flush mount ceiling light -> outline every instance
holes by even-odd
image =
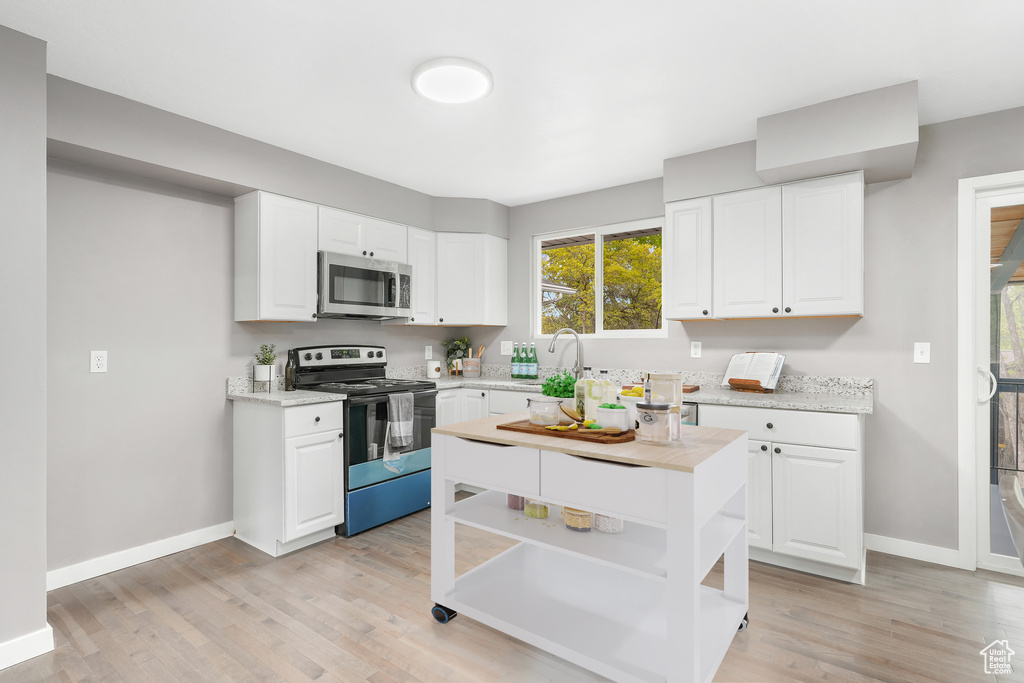
[[[412,76],[412,89],[423,97],[433,101],[450,104],[466,103],[478,100],[489,94],[493,86],[492,76],[488,69],[477,63],[466,59],[450,57],[428,60],[415,69]]]

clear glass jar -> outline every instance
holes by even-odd
[[[601,514],[595,513],[593,522],[595,530],[600,532],[613,534],[622,533],[624,528],[624,520],[620,518]]]
[[[671,421],[670,405],[666,403],[637,403],[637,417],[638,429],[636,437],[639,442],[651,444],[668,444],[671,439]]]
[[[523,496],[512,494],[507,494],[507,507],[513,510],[521,511],[524,510],[525,500]]]
[[[524,506],[524,511],[527,516],[539,519],[544,519],[548,517],[548,505],[542,501],[534,499],[526,498]]]
[[[586,511],[566,506],[562,506],[562,516],[565,527],[570,530],[580,532],[589,532],[593,527],[593,513]]]
[[[546,396],[528,398],[529,416],[529,420],[531,424],[543,426],[556,425],[560,423],[560,411],[559,407],[561,402],[559,398]]]

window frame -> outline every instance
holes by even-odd
[[[594,235],[595,253],[595,333],[580,333],[581,338],[598,339],[668,338],[668,331],[664,303],[664,279],[665,263],[664,258],[665,216],[648,218],[594,226],[590,226],[533,235],[531,249],[531,329],[533,340],[546,339],[551,337],[542,333],[542,244],[545,240],[585,235]],[[652,229],[660,227],[662,238],[662,306],[661,327],[657,329],[627,330],[604,330],[604,268],[604,236],[608,234]]]

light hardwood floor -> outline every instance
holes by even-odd
[[[423,511],[350,539],[337,538],[275,560],[231,538],[49,592],[48,615],[56,641],[55,651],[0,672],[0,683],[51,681],[522,681],[526,682],[603,680],[591,673],[462,616],[443,626],[429,615],[429,512]],[[981,571],[977,574],[879,554],[868,554],[868,586],[856,586],[751,562],[751,628],[737,635],[715,681],[986,681],[980,650],[995,639],[1006,639],[1019,654],[1014,669],[1024,673],[1024,580]],[[509,547],[507,540],[459,526],[456,549],[461,571]],[[1024,682],[1022,674],[997,679]],[[720,580],[720,568],[709,577],[710,584]]]

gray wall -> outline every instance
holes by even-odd
[[[0,645],[46,628],[46,400],[46,195],[45,172],[46,89],[45,79],[46,43],[0,26],[0,151],[0,272],[0,344],[5,356],[3,379],[6,391],[0,392],[0,537],[3,547],[0,553]]]
[[[442,328],[385,328],[374,322],[324,320],[307,324],[233,323],[233,203],[230,199],[141,178],[51,160],[49,173],[48,334],[49,412],[48,533],[50,570],[232,520],[231,407],[224,397],[226,376],[246,376],[252,353],[263,343],[276,343],[279,350],[318,343],[386,343],[393,365],[423,364],[424,344],[432,344],[436,359],[443,351],[440,343],[460,331]],[[105,374],[88,373],[89,350],[108,350],[109,371]]]
[[[667,339],[586,341],[586,360],[597,367],[723,372],[730,354],[754,348],[776,350],[788,354],[786,374],[871,377],[875,379],[875,412],[867,419],[865,532],[948,548],[957,546],[957,479],[955,379],[956,329],[956,191],[959,178],[1024,169],[1024,108],[922,127],[916,168],[911,179],[867,186],[865,213],[865,316],[861,318],[669,322]],[[509,327],[492,332],[486,344],[494,350],[501,339],[529,340],[529,245],[533,234],[566,228],[648,217],[656,208],[643,183],[512,208],[511,218]],[[737,152],[747,153],[745,145],[723,148],[723,160],[715,160],[713,152],[701,153],[709,168],[727,168],[731,177],[748,177],[736,169]],[[547,343],[537,345],[543,365],[572,365],[572,344],[560,342],[556,354],[546,353]],[[912,364],[914,341],[932,342],[932,364]],[[689,340],[703,341],[703,358],[689,359]],[[672,189],[675,198],[692,195],[677,183]],[[699,182],[722,185],[717,178],[703,178]]]

